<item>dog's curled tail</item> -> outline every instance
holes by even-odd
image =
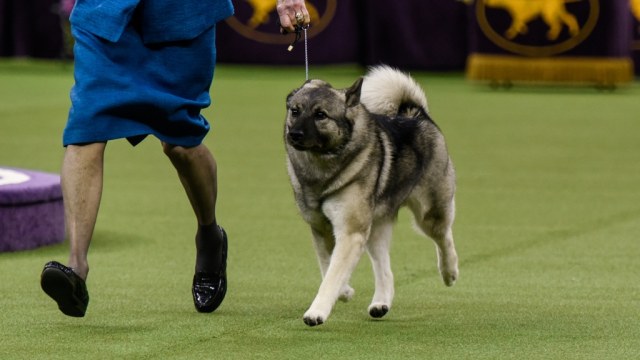
[[[361,103],[372,113],[393,117],[405,114],[399,114],[400,110],[406,111],[412,108],[418,107],[428,113],[427,101],[425,93],[418,83],[406,73],[385,65],[371,67],[364,79],[361,92]]]

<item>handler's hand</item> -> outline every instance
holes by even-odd
[[[307,26],[310,22],[310,17],[305,4],[304,0],[277,0],[277,10],[279,17],[281,29],[279,30],[283,33],[295,31],[295,25]]]

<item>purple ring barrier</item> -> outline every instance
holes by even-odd
[[[12,168],[0,168],[0,252],[4,252],[31,249],[43,246],[62,242],[65,237],[64,212],[60,182],[60,177],[55,174]]]

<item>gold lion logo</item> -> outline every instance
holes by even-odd
[[[520,34],[526,34],[528,31],[527,23],[539,17],[550,27],[547,33],[547,38],[552,41],[557,39],[565,24],[568,28],[570,35],[575,36],[579,33],[580,29],[578,22],[575,16],[568,12],[565,5],[568,2],[576,2],[582,0],[485,0],[485,5],[489,7],[500,8],[507,10],[511,16],[512,22],[510,26],[505,33],[505,37],[509,39],[513,39]]]
[[[597,23],[599,15],[599,0],[476,0],[476,19],[481,30],[490,41],[501,48],[514,53],[527,56],[550,56],[565,52],[575,47],[589,37]],[[501,16],[497,16],[503,9],[509,17],[503,21]],[[539,37],[537,33],[546,31],[546,40]]]
[[[630,0],[631,11],[635,18],[640,22],[640,0]]]

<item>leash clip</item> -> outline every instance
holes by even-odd
[[[290,52],[293,50],[295,44],[300,40],[301,36],[301,35],[304,31],[305,37],[305,41],[306,39],[306,31],[309,27],[309,25],[303,26],[299,25],[295,25],[295,38],[292,43],[288,46],[287,50]]]

